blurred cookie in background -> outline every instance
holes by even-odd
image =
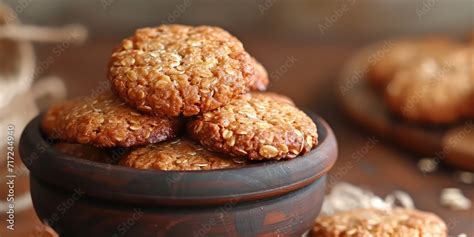
[[[437,55],[437,57],[420,57],[411,61],[409,65],[406,65],[398,69],[393,78],[387,85],[385,92],[385,99],[390,110],[408,120],[417,122],[438,123],[449,123],[454,122],[466,116],[472,108],[471,100],[473,84],[472,70],[472,66],[473,49],[466,47],[461,49]]]
[[[432,58],[436,58],[444,54],[449,51],[451,51],[460,47],[458,43],[449,39],[440,37],[436,38],[430,38],[406,39],[397,40],[390,44],[389,48],[383,55],[372,62],[369,66],[367,74],[369,81],[376,87],[384,88],[393,78],[397,71],[401,70],[405,67],[409,66],[414,62],[426,57]]]

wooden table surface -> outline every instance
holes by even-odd
[[[343,181],[364,187],[381,196],[385,196],[395,190],[403,190],[412,195],[417,208],[437,213],[448,223],[450,237],[464,232],[470,236],[474,236],[474,208],[467,211],[454,211],[440,206],[440,194],[442,189],[451,187],[460,188],[469,199],[474,200],[474,185],[463,184],[457,181],[453,170],[446,167],[432,174],[424,175],[415,167],[419,156],[390,144],[381,137],[374,136],[351,121],[339,106],[337,95],[336,81],[340,70],[346,60],[359,48],[368,43],[328,42],[324,43],[310,40],[292,41],[280,41],[271,39],[246,37],[241,37],[249,52],[265,65],[272,78],[270,90],[285,94],[293,98],[299,107],[308,108],[323,116],[334,129],[339,145],[339,158],[329,177],[330,185]],[[64,78],[71,98],[92,93],[105,78],[107,59],[117,39],[107,41],[93,41],[81,46],[64,47],[60,52],[54,50],[54,46],[37,46],[38,63],[45,75],[53,74]],[[37,221],[31,221],[33,217],[24,215],[17,220],[17,234],[8,236],[23,236],[36,225]]]

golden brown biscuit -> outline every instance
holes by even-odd
[[[258,98],[262,97],[263,98],[271,98],[274,100],[278,100],[278,101],[292,105],[295,105],[294,101],[290,98],[284,95],[273,92],[268,92],[253,92],[252,95],[253,97]]]
[[[312,235],[320,237],[344,237],[348,236],[361,237],[415,237],[422,236],[443,237],[447,236],[447,229],[446,225],[439,217],[434,214],[410,209],[395,208],[395,209],[387,211],[372,209],[357,209],[338,213],[331,216],[322,216],[318,217],[312,230]]]
[[[189,116],[215,109],[225,104],[230,100],[247,92],[255,76],[255,67],[254,63],[240,41],[226,31],[218,27],[202,26],[195,27],[182,25],[162,25],[158,27],[138,29],[134,35],[122,41],[111,57],[109,65],[108,77],[118,95],[129,104],[141,111],[159,115],[176,116],[180,115]]]
[[[254,79],[251,83],[250,88],[251,91],[264,91],[266,90],[269,83],[268,73],[262,64],[258,62],[255,58],[251,58],[254,62],[255,68],[255,75]]]
[[[42,122],[42,131],[49,137],[63,141],[74,143],[93,145],[99,147],[115,147],[117,146],[126,147],[163,141],[177,136],[181,129],[182,124],[179,118],[159,117],[144,115],[132,109],[110,92],[106,92],[90,98],[81,98],[61,103],[50,108],[44,116]]]
[[[135,149],[123,158],[119,163],[120,165],[130,167],[142,169],[167,170],[178,170],[182,171],[189,170],[208,170],[239,167],[245,165],[245,159],[232,158],[221,154],[215,154],[205,149],[199,145],[185,138],[181,138],[173,141],[156,144],[152,144],[147,146]]]
[[[316,126],[310,117],[294,106],[283,101],[276,99],[272,96],[267,96],[263,93],[251,93],[233,101],[221,108],[205,113],[194,118],[187,124],[188,132],[195,139],[209,149],[236,156],[245,156],[252,160],[256,160],[292,158],[309,151],[316,146],[318,137]]]
[[[367,74],[369,80],[374,86],[383,88],[392,80],[394,75],[403,67],[411,65],[413,61],[416,61],[426,57],[437,57],[460,47],[460,45],[450,40],[441,38],[426,38],[422,39],[401,40],[391,43],[389,49],[381,53],[382,55],[370,62]]]
[[[80,144],[68,143],[63,142],[59,142],[52,145],[53,148],[59,152],[70,156],[82,159],[104,163],[108,163],[110,164],[115,163],[114,160],[109,152],[92,146]]]
[[[472,110],[472,102],[470,102],[474,86],[474,78],[471,71],[474,67],[473,61],[469,59],[474,55],[474,49],[465,48],[436,58],[428,57],[422,58],[417,61],[413,61],[411,65],[406,66],[395,74],[394,78],[387,86],[385,93],[386,102],[392,111],[411,121],[434,123],[446,123],[453,122],[465,116]]]

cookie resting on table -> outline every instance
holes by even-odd
[[[331,216],[322,216],[318,217],[312,230],[313,236],[324,237],[344,237],[348,236],[361,237],[415,237],[424,236],[443,237],[447,236],[447,229],[446,225],[439,217],[434,214],[410,209],[395,208],[395,209],[386,211],[373,209],[358,209],[337,213]]]

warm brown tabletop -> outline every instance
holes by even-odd
[[[474,211],[453,211],[441,206],[439,201],[442,188],[459,187],[469,199],[474,200],[474,185],[460,184],[454,176],[454,171],[445,167],[433,174],[423,175],[416,167],[418,156],[388,143],[383,138],[374,136],[362,129],[348,118],[339,106],[335,87],[338,74],[345,61],[360,47],[366,43],[340,43],[336,42],[316,43],[316,41],[304,41],[294,42],[260,38],[254,38],[241,36],[248,50],[265,65],[272,78],[271,90],[285,94],[293,98],[300,107],[308,108],[323,116],[334,129],[339,143],[339,160],[331,172],[328,180],[330,185],[342,181],[349,182],[371,190],[379,196],[384,196],[395,190],[404,190],[413,196],[417,208],[436,213],[448,223],[450,236],[465,233],[469,236],[474,236]],[[67,48],[59,55],[53,54],[53,47],[40,46],[37,52],[39,56],[38,63],[44,62],[44,74],[55,74],[64,78],[69,92],[68,97],[75,97],[92,93],[105,78],[107,60],[116,39],[110,41],[88,43],[84,46]],[[24,230],[33,224],[29,220],[27,225],[22,218],[17,220],[17,228]],[[25,236],[18,231],[18,236]],[[51,64],[44,61],[52,60]]]

